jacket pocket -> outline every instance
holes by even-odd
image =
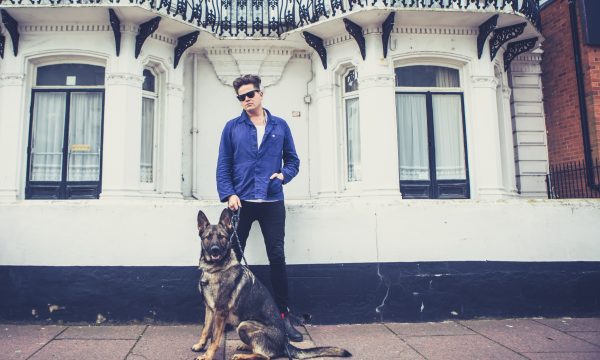
[[[275,178],[270,180],[268,186],[267,196],[274,195],[278,194],[283,191],[282,184],[282,180],[278,179],[280,178],[275,177]]]

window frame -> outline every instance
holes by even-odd
[[[38,86],[34,85],[31,89],[27,157],[25,176],[26,176],[25,199],[69,200],[76,199],[98,199],[102,189],[104,134],[105,90],[103,86]],[[70,108],[71,94],[80,92],[101,92],[102,100],[100,142],[100,148],[99,171],[98,181],[68,181],[68,149],[70,125]],[[30,180],[31,170],[33,133],[34,131],[34,115],[35,95],[38,93],[50,93],[48,92],[66,93],[66,102],[63,134],[61,181],[36,181]],[[34,84],[36,80],[34,75]]]
[[[357,188],[362,183],[363,179],[362,172],[360,177],[356,180],[349,180],[349,167],[348,130],[348,122],[346,106],[348,100],[357,99],[360,108],[360,83],[358,83],[358,88],[355,90],[347,92],[346,89],[346,77],[353,71],[354,71],[357,83],[359,78],[358,70],[355,66],[350,66],[345,69],[341,75],[341,103],[342,125],[342,137],[343,167],[342,171],[344,176],[343,181],[345,189],[349,190]],[[359,148],[362,143],[360,140],[360,109],[359,111],[358,119],[359,127]],[[361,157],[361,168],[362,166],[362,155]]]
[[[429,177],[429,180],[400,180],[400,173],[398,178],[399,182],[400,190],[404,199],[470,199],[470,178],[468,154],[465,101],[461,70],[454,67],[427,63],[426,65],[449,68],[458,70],[459,87],[419,87],[395,86],[395,95],[402,94],[425,95],[426,99],[426,105]],[[460,95],[464,155],[465,165],[465,180],[438,180],[436,172],[435,149],[435,129],[433,123],[433,107],[432,100],[434,95]],[[408,67],[420,64],[406,64],[396,65],[394,70],[399,67]],[[462,191],[462,196],[456,196],[457,191]],[[401,139],[397,138],[398,145]],[[398,162],[398,173],[400,170]],[[399,105],[396,100],[396,107]]]
[[[142,152],[141,144],[142,146],[141,132],[140,133],[140,167],[139,165],[140,174],[139,178],[140,190],[145,191],[157,191],[158,162],[157,159],[158,154],[159,128],[159,120],[160,102],[161,76],[152,66],[146,66],[143,70],[149,71],[154,77],[154,93],[143,89],[143,82],[142,85],[142,105],[143,103],[143,99],[152,99],[154,102],[153,135],[152,158],[152,182],[143,182],[141,178],[141,161]],[[140,109],[142,118],[143,116],[143,105]],[[143,117],[141,123],[143,126]],[[142,126],[140,126],[140,130],[142,130]]]

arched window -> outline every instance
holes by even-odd
[[[157,78],[151,70],[147,69],[143,70],[144,81],[142,87],[142,118],[141,141],[140,168],[140,182],[144,184],[154,184],[156,169],[155,163],[156,155],[156,134],[157,128],[156,120],[158,97]]]
[[[344,111],[345,127],[346,149],[347,177],[347,182],[355,182],[362,180],[361,159],[360,136],[359,96],[358,91],[359,86],[358,79],[358,75],[355,69],[350,69],[343,75],[343,95],[342,93]]]
[[[69,63],[41,66],[37,68],[35,84],[32,90],[32,105],[28,154],[27,180],[25,198],[30,199],[67,199],[98,198],[101,190],[102,139],[105,68],[101,66]]]
[[[464,124],[463,99],[458,70],[445,67],[416,65],[395,68],[396,78],[396,96],[400,185],[403,198],[469,198],[469,193]]]

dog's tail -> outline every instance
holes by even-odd
[[[303,349],[297,348],[290,344],[288,346],[290,354],[293,358],[300,359],[306,359],[318,357],[348,357],[352,356],[351,353],[344,349],[336,347],[318,347]]]

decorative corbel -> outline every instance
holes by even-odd
[[[478,58],[481,59],[482,54],[485,43],[489,35],[496,29],[499,16],[500,15],[496,14],[479,26],[479,33],[477,39],[478,54]]]
[[[139,28],[138,35],[136,36],[135,53],[135,58],[137,59],[141,51],[143,45],[146,39],[158,29],[159,23],[162,17],[158,16],[140,25]]]
[[[310,46],[317,52],[321,59],[324,69],[327,69],[327,55],[323,40],[319,37],[307,31],[303,31],[303,33],[305,40],[308,44]]]
[[[387,56],[388,49],[390,36],[393,29],[395,18],[395,12],[391,12],[393,13],[389,14],[385,21],[383,22],[382,27],[382,31],[383,53],[385,59]]]
[[[115,39],[116,53],[117,57],[119,56],[120,52],[121,37],[120,26],[120,21],[115,12],[113,9],[109,9],[109,14],[110,22],[114,35]]]
[[[490,60],[494,59],[498,51],[502,46],[502,45],[510,40],[515,38],[522,34],[527,24],[528,23],[521,23],[514,25],[505,27],[494,30],[492,37],[490,40]]]
[[[195,31],[190,33],[189,33],[178,38],[177,44],[174,51],[174,68],[177,68],[179,62],[181,57],[186,50],[190,47],[195,44],[198,38],[200,31]]]
[[[18,28],[18,22],[12,17],[9,14],[5,9],[0,10],[2,16],[2,20],[12,40],[14,56],[17,56],[18,52],[19,35]]]
[[[513,42],[508,44],[507,49],[504,54],[504,68],[506,72],[510,67],[511,62],[519,55],[530,50],[534,48],[537,42],[538,38],[534,37],[520,41]]]
[[[359,47],[363,60],[365,60],[366,55],[365,40],[361,26],[357,24],[346,18],[342,19],[348,32],[356,41]]]

